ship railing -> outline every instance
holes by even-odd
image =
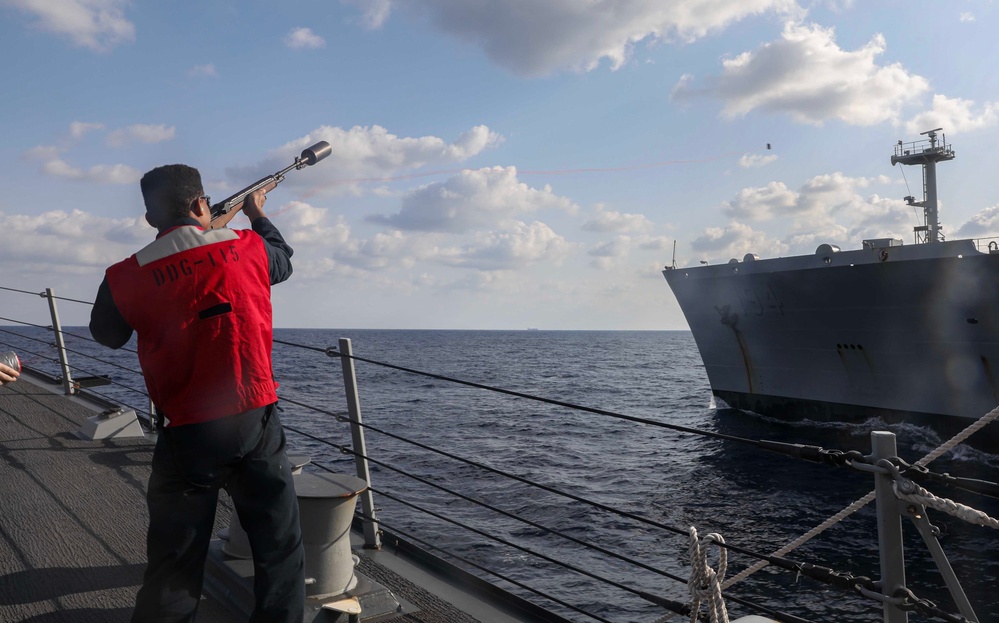
[[[21,320],[0,315],[0,323],[9,323],[6,328],[0,326],[0,345],[5,344],[13,348],[26,368],[61,387],[64,395],[75,396],[111,411],[121,406],[131,408],[149,431],[155,427],[152,418],[153,409],[137,366],[137,351],[126,347],[121,350],[135,356],[134,365],[124,365],[84,350],[88,344],[96,344],[86,328],[80,327],[73,331],[64,330],[61,324],[57,304],[59,300],[91,307],[93,302],[57,296],[51,288],[38,292],[0,286],[0,291],[38,297],[46,300],[51,324],[39,324],[36,319],[45,315],[40,313],[31,315],[35,321]],[[108,386],[120,390],[109,396],[91,388]],[[71,364],[70,355],[77,356],[89,362],[87,367]],[[123,374],[127,381],[116,380],[115,376]],[[94,373],[95,366],[101,373]]]
[[[985,237],[981,238],[977,238],[973,239],[976,248],[979,252],[986,253],[999,253],[999,237]]]
[[[806,459],[876,472],[882,581],[786,558],[787,547],[769,555],[719,539],[713,542],[728,551],[847,590],[881,604],[886,623],[902,622],[910,610],[944,621],[975,621],[974,615],[949,567],[941,569],[961,614],[953,615],[904,587],[904,562],[897,539],[900,528],[899,502],[892,492],[891,479],[900,477],[893,439],[871,437],[875,448],[870,456],[789,444],[743,439],[565,402],[382,362],[353,354],[350,340],[341,339],[336,347],[275,341],[275,361],[284,356],[283,348],[315,352],[317,359],[302,370],[301,378],[322,378],[330,361],[339,361],[344,382],[344,410],[298,398],[293,388],[281,395],[284,423],[295,448],[317,454],[310,466],[324,471],[356,471],[370,485],[359,512],[367,547],[379,547],[387,535],[392,541],[407,540],[478,573],[553,610],[609,623],[607,603],[613,603],[632,620],[646,619],[662,609],[687,616],[698,601],[679,598],[692,576],[647,562],[649,551],[634,554],[592,543],[572,534],[577,526],[567,529],[554,526],[544,511],[572,512],[585,507],[588,523],[599,513],[613,517],[612,522],[628,521],[636,532],[661,531],[652,558],[661,558],[663,536],[681,537],[686,545],[673,544],[673,551],[696,548],[696,530],[674,526],[628,510],[627,500],[595,500],[585,495],[489,463],[496,457],[471,459],[454,451],[362,421],[355,361],[405,375],[606,417],[641,426],[653,426],[740,442]],[[43,325],[1,316],[0,320],[16,328],[0,328],[0,343],[16,348],[30,370],[57,369],[66,393],[82,393],[81,383],[70,380],[75,372],[99,372],[88,378],[107,379],[100,393],[109,401],[121,401],[121,395],[143,396],[146,409],[130,405],[151,427],[153,410],[141,385],[134,349],[122,349],[128,364],[93,355],[97,350],[86,329],[65,330],[60,326],[55,308],[56,299],[89,306],[87,301],[58,297],[49,289],[40,293],[3,287],[7,291],[46,298],[54,324]],[[788,622],[808,620],[739,596],[728,588],[754,571],[750,567],[725,584],[725,599],[767,616]],[[488,491],[526,486],[526,507],[515,512],[488,502]],[[549,568],[558,582],[545,582],[542,589],[514,576],[524,568]],[[557,594],[560,586],[582,586],[592,586],[593,599],[579,603]],[[327,425],[331,420],[351,425],[350,439],[334,440]],[[369,431],[409,449],[391,448],[380,443],[369,450],[363,432]],[[422,515],[451,526],[428,537],[426,520],[412,521]],[[462,471],[473,491],[460,491],[448,476]],[[445,459],[454,463],[454,468],[426,473],[425,465]],[[88,370],[69,364],[69,354],[89,360]],[[925,515],[923,505],[909,502],[909,514]],[[665,577],[676,585],[664,595],[660,584]],[[505,554],[482,556],[501,545]],[[635,569],[646,580],[635,585]],[[473,536],[456,536],[455,527]],[[44,339],[51,331],[55,342]],[[722,578],[716,578],[720,595]],[[935,561],[943,551],[933,551]]]
[[[941,134],[940,139],[932,138],[922,139],[906,142],[899,140],[895,146],[894,155],[899,158],[912,155],[933,151],[946,152],[951,151],[952,147],[946,140],[945,135]]]

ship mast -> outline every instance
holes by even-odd
[[[938,218],[936,163],[954,159],[955,155],[951,147],[947,145],[945,135],[941,134],[941,139],[938,145],[937,133],[942,127],[920,133],[929,139],[904,144],[900,139],[895,147],[895,152],[891,159],[892,166],[898,163],[905,165],[922,165],[923,173],[923,200],[918,202],[911,196],[904,197],[909,205],[924,207],[924,225],[914,228],[918,242],[932,243],[942,241],[943,237]]]

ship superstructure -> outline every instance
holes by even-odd
[[[896,146],[891,163],[923,167],[923,200],[906,197],[908,204],[924,208],[924,224],[915,228],[915,245],[892,238],[864,240],[860,250],[842,251],[834,245],[821,244],[812,255],[762,260],[751,254],[726,264],[681,268],[668,267],[663,272],[687,320],[701,354],[713,393],[730,406],[774,417],[839,421],[880,416],[890,421],[907,420],[953,430],[999,406],[999,254],[994,243],[983,252],[974,240],[945,241],[938,221],[936,164],[956,156],[937,129],[922,133],[926,140]]]

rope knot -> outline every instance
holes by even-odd
[[[724,544],[724,538],[720,534],[712,533],[705,536],[703,545],[695,527],[691,526],[689,532],[690,539],[689,552],[691,567],[691,575],[687,586],[692,599],[691,608],[691,622],[696,623],[702,601],[706,603],[711,623],[728,623],[729,619],[722,592],[721,584],[727,569],[727,549],[719,546]],[[717,570],[710,566],[707,559],[708,551],[713,543],[718,549],[718,563]]]

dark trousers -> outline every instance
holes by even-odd
[[[290,466],[285,453],[285,435],[273,405],[208,422],[161,429],[155,448],[147,497],[150,520],[147,538],[148,563],[131,623],[193,622],[202,591],[205,563],[210,544],[220,487],[228,490],[253,551],[255,607],[251,623],[302,623],[305,597],[304,556],[298,508]]]

